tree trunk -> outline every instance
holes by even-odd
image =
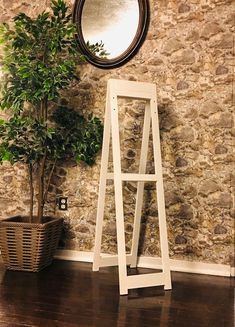
[[[47,155],[45,154],[40,163],[38,169],[38,207],[37,221],[38,223],[42,223],[43,214],[44,204],[45,204],[44,199],[44,177],[45,167],[46,157]]]
[[[48,100],[46,96],[45,99],[42,100],[40,106],[40,118],[45,122],[47,121],[48,115]]]
[[[29,218],[29,222],[32,223],[33,217],[33,209],[34,195],[33,178],[33,168],[31,163],[30,162],[28,166],[29,170],[29,181],[30,197],[30,207]]]
[[[52,165],[49,175],[47,183],[44,194],[44,204],[47,200],[47,199],[49,188],[53,174],[53,172],[54,172],[57,160],[58,159],[55,159]]]
[[[44,198],[44,182],[45,178],[44,176],[45,172],[45,168],[47,156],[47,152],[45,150],[45,153],[42,159],[40,160],[38,170],[38,206],[37,221],[38,223],[42,223],[43,213],[45,201]],[[48,112],[48,102],[47,97],[41,101],[40,108],[40,117],[43,122],[46,123]]]

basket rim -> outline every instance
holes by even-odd
[[[29,216],[19,215],[18,215],[10,217],[0,220],[0,227],[9,226],[22,226],[30,228],[39,228],[43,229],[48,227],[50,225],[61,222],[65,219],[61,217],[49,216],[42,217],[50,220],[42,223],[32,223],[21,221],[13,221],[16,219],[28,217]]]

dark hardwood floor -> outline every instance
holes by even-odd
[[[132,290],[128,296],[119,296],[117,268],[103,268],[98,272],[91,272],[91,264],[55,260],[51,266],[38,273],[27,273],[6,271],[0,262],[0,327],[35,326],[49,327],[92,326],[113,327],[117,326],[140,327],[162,326],[177,327],[234,327],[234,278],[218,277],[180,273],[172,273],[173,285],[172,291],[165,292],[159,287]],[[138,272],[150,272],[150,270],[139,269]]]

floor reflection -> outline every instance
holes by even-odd
[[[157,326],[164,327],[168,322],[169,313],[171,301],[171,291],[165,291],[158,287],[154,287],[152,290],[148,289],[131,291],[129,295],[120,297],[119,306],[119,314],[118,318],[117,327],[126,326],[147,326],[149,322],[149,324],[157,323],[156,327]],[[148,312],[150,310],[154,310],[156,314],[154,319],[149,317]]]
[[[93,275],[94,276],[92,285],[93,295],[93,309],[97,320],[96,322],[98,326],[103,320],[105,314],[107,321],[115,319],[117,327],[144,327],[150,325],[154,325],[162,327],[168,324],[171,302],[172,291],[165,291],[163,287],[152,287],[129,290],[128,295],[124,296],[119,296],[118,277],[115,270],[117,268],[110,268],[113,270],[113,285],[107,285],[104,281],[102,275],[98,272]],[[112,292],[116,294],[116,296],[111,298],[105,298],[104,295],[109,293]],[[112,274],[112,273],[109,267],[109,274]],[[154,317],[152,312],[155,312]],[[149,313],[151,311],[151,316]]]

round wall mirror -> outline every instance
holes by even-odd
[[[73,20],[76,25],[77,31],[76,36],[80,50],[86,57],[89,62],[98,67],[103,68],[113,68],[121,65],[128,61],[139,49],[143,41],[146,34],[149,20],[149,9],[148,0],[75,0],[73,12]]]

